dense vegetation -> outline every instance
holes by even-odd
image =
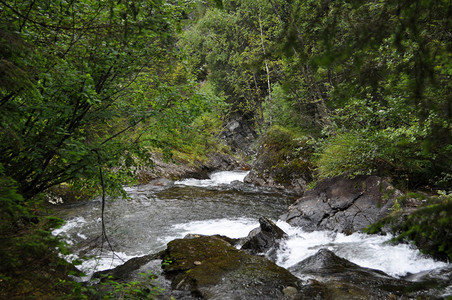
[[[379,174],[391,177],[411,188],[423,186],[447,188],[451,185],[452,148],[451,143],[451,91],[450,17],[451,7],[447,1],[344,1],[339,3],[330,1],[273,1],[244,0],[240,1],[224,1],[222,9],[199,6],[195,14],[196,22],[185,32],[182,44],[191,54],[191,67],[199,80],[211,82],[216,92],[225,96],[235,112],[246,115],[259,126],[279,125],[314,137],[317,149],[317,169],[320,177],[348,174]]]
[[[44,212],[40,204],[50,188],[64,183],[88,194],[107,192],[114,195],[121,191],[121,184],[132,182],[137,168],[151,166],[149,151],[159,149],[167,155],[171,147],[181,147],[194,141],[193,133],[187,138],[191,122],[195,129],[206,125],[198,119],[208,112],[210,122],[215,122],[213,106],[221,107],[220,98],[206,95],[197,88],[183,64],[183,54],[175,45],[189,6],[165,1],[36,1],[0,1],[0,145],[1,257],[0,272],[1,298],[7,297],[9,290],[23,292],[22,297],[41,297],[37,282],[42,281],[44,288],[50,289],[57,279],[51,280],[45,270],[38,272],[31,271],[47,265],[51,268],[60,263],[51,250],[59,244],[48,232],[57,224],[40,217]],[[38,267],[28,269],[35,278],[32,282],[25,275],[30,264]],[[47,258],[54,263],[48,265]]]
[[[0,286],[13,288],[18,268],[24,267],[23,257],[40,258],[42,249],[56,246],[59,242],[49,237],[49,230],[57,221],[39,217],[43,212],[40,204],[49,188],[62,184],[69,185],[90,194],[101,193],[104,188],[112,194],[120,192],[122,183],[133,182],[135,172],[141,167],[151,166],[149,151],[162,151],[168,156],[173,148],[183,157],[198,157],[219,147],[210,136],[219,134],[222,120],[242,116],[258,132],[265,132],[275,124],[279,130],[303,137],[319,178],[338,175],[375,174],[392,177],[402,187],[449,190],[452,183],[452,123],[451,78],[452,74],[450,2],[442,0],[412,0],[332,1],[322,0],[292,1],[272,0],[176,1],[156,0],[122,1],[0,0],[0,149],[1,253]],[[297,148],[290,158],[303,150]]]

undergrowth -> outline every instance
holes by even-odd
[[[441,191],[439,196],[429,198],[424,205],[407,215],[400,207],[393,210],[392,214],[369,227],[366,232],[371,233],[379,233],[384,226],[390,226],[391,230],[395,235],[392,242],[407,242],[412,243],[418,247],[421,251],[432,256],[437,259],[445,261],[452,261],[452,194],[447,194]],[[399,205],[405,199],[400,199]]]

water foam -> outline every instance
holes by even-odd
[[[85,219],[84,218],[80,216],[81,217],[76,217],[72,219],[67,221],[64,225],[59,228],[55,229],[52,231],[52,235],[57,236],[62,236],[66,243],[70,244],[71,245],[75,242],[69,238],[67,234],[69,231],[73,230],[78,227],[79,227],[83,224],[87,223]],[[82,235],[78,236],[86,240],[86,236]]]
[[[234,181],[238,181],[243,182],[244,179],[249,172],[247,171],[221,171],[219,172],[215,172],[209,175],[210,179],[195,179],[191,178],[187,179],[183,179],[175,182],[175,184],[190,186],[205,187],[216,186],[226,184],[230,184]]]
[[[205,235],[215,235],[217,234],[227,236],[231,238],[239,238],[247,236],[250,231],[260,225],[256,220],[246,218],[228,219],[223,219],[215,219],[211,220],[197,221],[186,223],[173,225],[173,228],[179,232],[183,235],[190,233]]]
[[[416,249],[406,244],[392,245],[387,243],[393,236],[368,235],[361,233],[355,233],[351,235],[346,235],[329,231],[324,231],[304,232],[302,229],[293,227],[283,221],[278,221],[277,225],[283,229],[289,235],[289,239],[283,242],[281,248],[278,252],[278,257],[277,264],[283,267],[287,268],[313,255],[321,248],[325,248],[333,252],[337,255],[361,266],[380,270],[392,276],[399,277],[405,275],[447,266],[446,263],[436,261],[423,255]]]

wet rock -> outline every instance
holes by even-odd
[[[162,253],[152,254],[147,255],[133,258],[127,261],[123,264],[111,269],[96,272],[92,276],[93,280],[97,278],[103,281],[107,278],[118,281],[122,282],[129,281],[139,278],[139,270],[144,266],[155,260],[159,261],[161,256],[163,252]]]
[[[411,290],[411,294],[417,298],[434,299],[448,299],[452,297],[452,266],[448,266],[446,267],[440,268],[409,275],[403,278],[411,283],[409,290]]]
[[[249,253],[254,255],[259,254],[266,254],[269,259],[276,260],[276,251],[279,246],[279,242],[283,239],[287,238],[287,234],[281,229],[272,221],[265,217],[259,218],[260,227],[255,229],[250,232],[248,236],[239,243],[241,245],[241,249],[246,251]]]
[[[361,231],[373,223],[389,214],[396,198],[401,195],[401,192],[395,189],[392,185],[381,178],[376,176],[358,176],[352,179],[345,176],[341,176],[324,180],[316,185],[312,190],[306,191],[302,198],[289,208],[289,212],[280,218],[285,220],[292,225],[301,227],[305,230],[309,231],[326,229],[350,234],[356,231]]]
[[[406,281],[394,278],[381,271],[367,268],[361,267],[345,259],[338,257],[332,252],[326,249],[321,249],[316,254],[288,269],[297,276],[310,277],[315,280],[321,282],[326,290],[323,290],[324,295],[324,299],[409,299],[404,297],[411,284]]]
[[[171,186],[175,183],[173,181],[166,178],[156,178],[158,179],[154,179],[149,182],[148,185],[155,186],[160,186],[164,187]]]
[[[172,289],[189,291],[195,296],[210,299],[284,299],[284,291],[290,294],[290,299],[302,299],[302,287],[299,279],[286,270],[263,257],[251,255],[237,249],[221,238],[212,236],[202,236],[197,238],[174,240],[168,244],[163,259],[170,263],[163,266],[165,274],[172,280]]]

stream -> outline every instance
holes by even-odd
[[[74,254],[67,259],[87,256],[92,257],[83,262],[79,268],[88,275],[100,270],[109,269],[121,264],[130,258],[158,252],[165,249],[168,242],[191,233],[206,235],[220,234],[235,238],[245,237],[253,229],[259,226],[258,220],[259,216],[265,216],[272,220],[290,236],[278,250],[276,263],[281,266],[287,268],[314,254],[321,248],[326,248],[341,257],[361,266],[380,270],[396,278],[425,271],[450,266],[446,263],[436,261],[421,254],[417,249],[405,244],[393,245],[386,243],[392,236],[369,235],[358,233],[348,235],[326,231],[305,232],[278,219],[297,196],[281,191],[272,191],[248,185],[242,182],[247,173],[242,171],[214,172],[208,180],[186,179],[162,186],[146,185],[127,187],[126,190],[130,198],[109,200],[105,209],[105,225],[109,241],[114,250],[114,255],[107,245],[100,249],[101,223],[101,200],[97,199],[87,202],[54,207],[55,214],[65,220],[66,224],[61,228],[54,230],[53,234],[63,236],[67,242],[73,246]],[[444,293],[451,295],[452,289],[450,285]]]

